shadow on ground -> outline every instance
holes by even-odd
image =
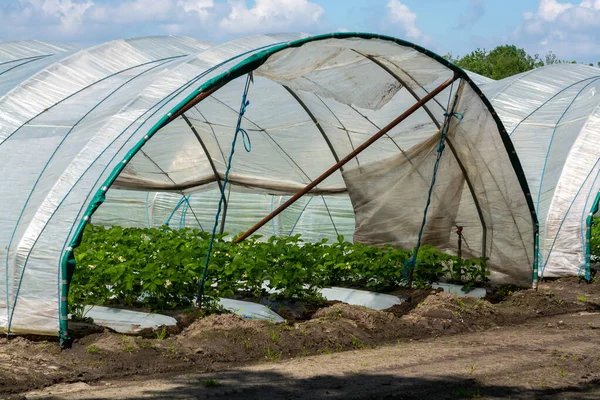
[[[360,373],[346,375],[342,377],[324,375],[311,378],[293,380],[283,374],[272,371],[253,372],[233,370],[221,373],[178,377],[169,380],[169,388],[154,388],[140,380],[138,390],[128,396],[126,387],[118,394],[113,392],[102,398],[102,390],[87,398],[83,393],[79,393],[78,399],[110,399],[121,398],[140,399],[144,398],[167,399],[195,399],[214,398],[237,399],[385,399],[471,399],[475,398],[492,399],[598,399],[600,395],[600,380],[595,380],[585,384],[558,389],[540,388],[531,389],[507,386],[483,385],[475,379],[413,378],[399,378],[393,375]],[[45,399],[58,399],[62,397],[45,397]]]

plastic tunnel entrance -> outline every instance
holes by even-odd
[[[488,258],[493,281],[528,285],[535,279],[537,222],[527,183],[509,137],[489,102],[464,72],[426,49],[391,37],[357,33],[340,33],[310,37],[291,35],[254,37],[215,46],[185,56],[153,55],[155,61],[135,60],[140,69],[104,91],[105,101],[87,110],[77,118],[89,123],[65,133],[46,166],[55,168],[51,175],[33,171],[36,180],[26,207],[36,206],[41,212],[22,213],[5,255],[11,274],[20,279],[19,288],[6,290],[11,304],[8,320],[0,323],[16,331],[35,322],[47,332],[56,320],[46,309],[41,313],[27,297],[30,278],[56,260],[60,268],[58,311],[61,335],[66,335],[68,284],[76,263],[72,251],[80,243],[84,228],[111,191],[172,192],[184,196],[222,188],[247,76],[254,76],[246,97],[250,101],[240,123],[252,145],[249,153],[238,142],[229,177],[232,192],[289,197],[314,182],[325,171],[381,132],[383,128],[414,107],[398,124],[390,127],[381,137],[309,191],[308,196],[349,196],[355,216],[354,241],[375,245],[389,244],[411,250],[417,243],[426,205],[430,201],[422,242],[456,254],[455,226],[464,227],[463,255]],[[446,125],[447,140],[440,146],[440,133]],[[37,298],[52,296],[45,289],[36,291]],[[9,149],[5,142],[0,142],[0,152]]]

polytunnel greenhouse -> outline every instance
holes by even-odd
[[[37,42],[0,43],[2,97],[0,101],[0,205],[0,258],[4,270],[0,277],[0,327],[11,333],[67,334],[67,293],[75,265],[74,253],[87,223],[162,225],[195,224],[214,217],[217,197],[230,198],[220,225],[225,231],[245,230],[301,190],[308,191],[306,197],[261,228],[271,235],[297,230],[310,236],[348,234],[361,243],[412,248],[422,241],[446,252],[457,252],[455,226],[464,227],[464,255],[487,258],[492,280],[529,286],[535,278],[537,221],[534,200],[512,143],[494,109],[466,73],[432,52],[402,40],[373,34],[338,33],[310,37],[298,34],[254,36],[218,45],[188,38],[152,37],[115,41],[82,50]],[[232,154],[232,142],[239,133],[236,151]]]
[[[495,82],[483,83],[481,87],[500,117],[515,147],[525,172],[539,221],[539,277],[581,276],[590,279],[590,229],[593,215],[598,209],[598,193],[600,189],[600,146],[600,69],[583,65],[558,64],[540,68]]]

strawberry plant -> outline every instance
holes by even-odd
[[[600,224],[598,218],[594,218],[592,222],[591,229],[590,251],[591,259],[593,263],[600,261]]]
[[[406,285],[406,279],[402,275],[403,264],[412,256],[412,252],[387,246],[377,247],[348,242],[341,236],[333,243],[329,244],[326,239],[315,243],[303,242],[300,235],[285,237],[272,237],[264,240],[259,236],[254,236],[239,244],[226,241],[227,233],[216,237],[204,292],[210,297],[229,297],[240,294],[258,297],[265,295],[263,285],[268,281],[267,288],[277,290],[276,297],[287,299],[314,299],[319,288],[333,285],[385,291]],[[73,311],[82,304],[115,305],[161,310],[187,307],[193,304],[204,265],[210,237],[208,233],[188,228],[173,230],[167,227],[156,229],[124,228],[115,226],[110,228],[88,225],[81,244],[75,251],[77,265],[70,288],[69,301]],[[470,286],[486,280],[487,272],[484,259],[465,260],[440,252],[427,245],[420,249],[413,278],[415,285],[421,287],[444,278]]]

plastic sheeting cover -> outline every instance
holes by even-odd
[[[266,320],[275,323],[282,323],[286,321],[283,318],[265,306],[260,304],[243,301],[224,298],[220,298],[218,303],[227,310],[244,318],[262,320]]]
[[[377,310],[382,310],[387,309],[395,305],[401,304],[403,300],[396,296],[395,296],[367,291],[336,287],[329,288],[324,288],[319,290],[323,297],[330,301],[339,301],[353,305],[358,305]]]
[[[177,320],[171,317],[159,314],[140,312],[130,310],[113,308],[98,306],[86,306],[84,309],[84,316],[92,318],[95,324],[107,327],[119,333],[134,334],[146,329],[156,329],[162,326],[177,326]]]
[[[486,290],[482,288],[474,288],[468,291],[463,291],[461,285],[452,284],[448,283],[435,283],[431,285],[435,289],[440,288],[444,290],[444,292],[450,293],[456,296],[462,297],[467,296],[478,298],[484,298],[487,294]]]
[[[493,105],[509,133],[525,172],[540,224],[540,275],[548,277],[572,276],[580,274],[585,261],[586,247],[586,219],[591,211],[595,197],[600,189],[600,84],[600,69],[583,65],[557,64],[529,71],[503,80],[482,85],[482,89]]]
[[[0,325],[5,329],[37,329],[45,332],[57,330],[63,255],[70,254],[75,232],[90,204],[103,200],[103,186],[110,174],[125,165],[112,188],[159,192],[168,191],[183,195],[200,192],[223,180],[245,77],[230,80],[232,68],[247,58],[275,45],[304,36],[297,34],[255,36],[218,45],[176,37],[119,40],[74,53],[36,73],[0,98],[0,205]],[[382,37],[339,33],[283,49],[267,58],[255,71],[249,94],[250,105],[241,124],[252,140],[252,153],[237,150],[230,177],[237,190],[272,196],[288,196],[303,187],[409,107],[454,74],[453,67],[416,46]],[[478,93],[461,77],[451,92],[448,88],[430,102],[317,187],[312,197],[346,194],[351,200],[359,222],[367,216],[373,221],[370,228],[358,223],[356,230],[368,242],[386,243],[391,232],[413,234],[421,220],[411,219],[409,225],[391,225],[385,195],[396,205],[397,216],[424,208],[424,194],[396,185],[396,193],[366,191],[360,180],[386,161],[393,162],[421,154],[420,169],[410,163],[387,178],[389,187],[404,173],[416,182],[429,178],[431,157],[425,150],[438,134],[437,124],[443,123],[447,98],[463,83],[459,110],[465,118],[452,129],[456,155],[446,155],[448,164],[438,177],[440,190],[456,183],[465,188],[468,179],[474,190],[455,192],[450,199],[437,192],[434,209],[444,209],[446,200],[457,206],[456,222],[488,226],[487,240],[480,229],[471,229],[473,254],[480,254],[483,245],[499,280],[530,281],[534,228],[515,160],[509,157],[498,126]],[[145,142],[144,136],[171,110],[199,87],[220,75],[229,76],[226,84]],[[451,252],[456,247],[449,231],[453,216],[433,223],[429,234]],[[135,155],[128,154],[137,143],[146,143]],[[386,187],[383,177],[366,182],[373,187],[377,182]],[[476,210],[475,203],[481,205],[481,219]]]

